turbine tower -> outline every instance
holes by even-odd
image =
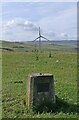
[[[49,40],[43,36],[41,35],[41,31],[39,26],[39,35],[34,41],[35,43],[38,39],[39,41],[39,51],[41,51],[41,40],[42,42],[41,38],[45,39],[45,40],[50,42],[50,40]],[[36,43],[35,45],[35,51],[36,49]]]

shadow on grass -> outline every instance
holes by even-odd
[[[56,103],[54,104],[55,103],[50,103],[46,101],[43,101],[40,105],[35,108],[34,107],[34,111],[41,113],[43,112],[47,112],[56,113],[60,112],[67,113],[71,114],[72,112],[74,114],[79,112],[78,107],[78,106],[73,104],[69,104],[63,100],[59,98],[56,96]]]

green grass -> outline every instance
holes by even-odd
[[[41,53],[39,53],[39,58],[40,59],[36,60],[36,55],[32,50],[34,50],[34,46],[30,45],[25,45],[24,43],[25,48],[22,50],[16,50],[15,48],[13,52],[3,50],[2,55],[2,89],[3,87],[2,96],[2,105],[3,105],[2,109],[3,117],[8,117],[15,118],[13,117],[23,118],[27,118],[25,117],[32,118],[76,118],[77,116],[76,105],[77,107],[77,53],[75,52],[64,51],[67,49],[66,46],[64,50],[62,50],[62,45],[59,51],[58,50],[54,50],[53,52],[53,48],[51,48],[51,52],[52,56],[53,57],[49,58],[49,52],[50,46],[44,46],[41,48],[45,50]],[[55,91],[56,95],[60,101],[59,102],[60,105],[63,104],[63,108],[62,108],[54,113],[49,113],[35,114],[27,111],[27,109],[24,103],[26,98],[26,80],[28,79],[28,75],[30,74],[37,73],[41,73],[50,73],[54,75],[55,85]],[[16,81],[23,81],[23,83],[21,84],[15,84]],[[28,48],[28,52],[26,52],[26,48]],[[11,48],[13,46],[12,42],[11,44]],[[70,107],[66,108],[66,106],[67,105]],[[9,44],[7,44],[6,47],[9,46]],[[58,62],[55,61],[59,60],[58,61]]]

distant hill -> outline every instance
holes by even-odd
[[[79,42],[79,41],[75,40],[63,40],[59,41],[60,40],[56,41],[50,41],[51,44],[62,45],[77,45]],[[46,44],[44,43],[48,44],[50,42],[46,41],[41,41],[42,44]],[[31,43],[31,44],[35,42],[32,41],[26,41],[26,43]],[[39,41],[36,42],[37,44],[38,42]]]
[[[48,44],[51,43],[49,44],[60,45],[79,45],[79,40],[60,40],[62,41],[58,40],[56,41],[49,41],[51,42],[45,41],[41,41],[42,44]],[[17,43],[18,45],[18,43],[22,44],[27,43],[31,44],[35,44],[35,42],[33,41],[21,41],[19,42],[20,41],[16,42],[11,41],[13,42],[9,41],[0,40],[0,44],[5,44],[3,43],[8,44],[9,42],[9,44],[13,43]],[[36,41],[37,44],[39,41]]]
[[[75,40],[63,40],[61,41],[52,41],[56,44],[65,45],[77,45],[77,41]]]
[[[42,46],[42,50],[47,51],[51,50],[52,51],[75,51],[76,53],[77,49],[79,51],[78,47],[77,46],[79,45],[79,41],[73,40],[64,40],[60,41],[53,41],[47,42],[49,41],[43,41],[41,42]],[[21,52],[26,51],[26,52],[29,51],[34,51],[35,50],[35,42],[31,41],[29,41],[23,42],[25,41],[17,42],[3,41],[1,42],[0,40],[0,49],[4,50],[13,51],[23,51]],[[38,50],[39,48],[39,46],[37,45],[37,46],[36,46]],[[37,43],[38,45],[38,41],[37,40],[36,45]]]
[[[79,46],[79,40],[59,40],[53,41],[55,40],[51,41],[50,42],[51,44],[55,44],[64,45],[77,45],[78,44]],[[34,43],[34,41],[19,41],[21,42],[17,41],[16,43]],[[11,41],[7,41],[3,40],[0,40],[0,44],[1,42],[2,41],[3,44],[4,42],[7,43],[11,43]],[[44,44],[47,43],[45,44],[49,43],[48,41],[42,41],[40,42]],[[36,41],[37,44],[39,41]],[[12,43],[14,43],[13,41]]]

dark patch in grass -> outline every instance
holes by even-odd
[[[52,56],[50,51],[49,56],[50,59]]]
[[[50,103],[46,101],[43,101],[42,104],[41,102],[39,106],[34,107],[34,110],[37,114],[39,112],[40,113],[45,112],[58,113],[58,112],[69,113],[70,114],[71,113],[75,114],[73,113],[78,113],[78,108],[77,107],[79,106],[72,104],[70,104],[65,101],[61,99],[56,96],[56,103]]]
[[[13,83],[23,83],[23,81],[16,81]]]
[[[24,46],[13,46],[13,48],[24,48]]]
[[[0,49],[10,51],[15,51],[13,49],[9,48],[0,48]]]

